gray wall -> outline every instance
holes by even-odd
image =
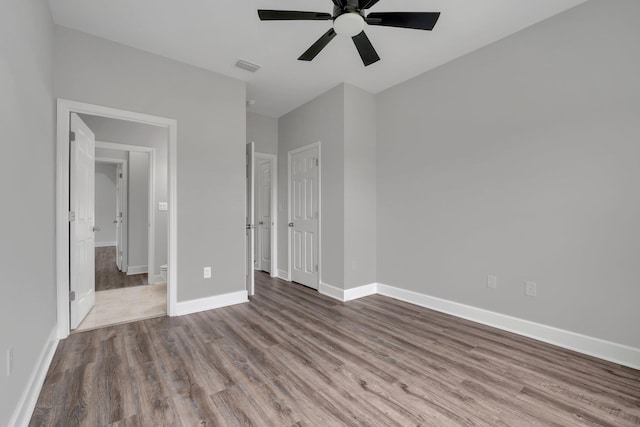
[[[288,261],[287,174],[288,151],[321,140],[321,228],[322,237],[321,282],[338,288],[347,289],[376,282],[376,105],[374,95],[348,84],[342,84],[279,119],[279,162],[278,193],[280,198],[278,263],[281,270],[286,270]]]
[[[166,129],[161,127],[122,120],[86,115],[82,115],[83,120],[95,134],[97,141],[109,142],[121,144],[141,146],[154,148],[155,200],[155,225],[154,229],[155,249],[155,255],[154,266],[150,266],[150,273],[158,278],[160,274],[160,266],[168,263],[168,211],[159,211],[158,202],[168,202],[168,133]],[[125,159],[129,152],[107,149],[97,149],[96,154],[103,153],[107,157],[120,158],[124,153]],[[150,281],[154,280],[150,274]]]
[[[128,238],[128,243],[127,264],[128,268],[148,266],[148,260],[149,216],[149,153],[139,152],[129,152],[128,167],[128,230],[127,234]]]
[[[116,240],[116,225],[112,222],[117,218],[116,189],[116,173],[117,165],[113,164],[96,162],[95,167],[95,225],[101,229],[95,233],[95,241],[97,245],[103,243],[114,243]]]
[[[345,83],[344,92],[345,135],[344,140],[344,288],[347,289],[377,282],[376,191],[376,109],[375,95]]]
[[[178,151],[177,155],[178,209],[178,301],[182,301],[245,290],[244,264],[245,156],[244,142],[246,138],[245,84],[239,81],[62,27],[56,27],[55,36],[54,93],[58,97],[176,119],[178,123]],[[213,266],[213,279],[203,279],[203,266]]]
[[[271,154],[278,154],[278,119],[273,118],[255,113],[251,112],[246,113],[247,126],[246,143],[255,142],[255,151],[257,152]]]
[[[278,122],[279,143],[278,148],[278,192],[279,196],[278,233],[278,269],[287,271],[288,267],[288,249],[287,172],[288,152],[296,148],[321,141],[321,204],[322,247],[321,252],[321,281],[342,288],[344,273],[344,249],[343,245],[344,225],[344,86],[340,85],[324,94],[280,118]]]
[[[633,0],[592,1],[382,93],[378,98],[378,282],[450,300],[640,348],[639,323],[640,219],[640,78],[639,26],[640,2]],[[537,281],[538,297],[524,297],[524,280]],[[498,275],[498,290],[487,290],[487,274]]]
[[[0,179],[3,209],[0,224],[0,268],[2,274],[0,289],[0,358],[2,369],[0,373],[0,425],[7,425],[26,386],[39,356],[44,348],[56,322],[54,251],[55,186],[54,161],[54,105],[52,95],[52,48],[53,26],[47,3],[43,0],[3,0],[0,5],[0,133],[2,140]],[[14,349],[14,371],[10,377],[5,376],[5,351],[12,345]]]

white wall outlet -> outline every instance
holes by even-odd
[[[491,289],[497,289],[497,276],[493,275],[488,275],[487,280],[487,287]]]
[[[168,209],[168,202],[159,202],[158,207],[160,212],[161,211],[167,211]]]
[[[537,295],[537,284],[534,282],[530,281],[526,281],[525,284],[525,295],[531,297],[536,297]]]
[[[9,376],[12,374],[14,366],[14,353],[13,346],[11,346],[7,349],[6,360],[6,375]]]
[[[212,271],[211,267],[204,267],[203,273],[203,277],[206,279],[211,278],[212,276]]]

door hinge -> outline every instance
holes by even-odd
[[[71,142],[72,140],[72,142],[76,140],[76,133],[74,131],[70,131],[70,133],[69,138]]]
[[[120,173],[119,176],[120,179],[124,178],[123,177],[123,173]]]
[[[69,295],[70,302],[71,301],[75,301],[76,298],[75,291],[71,291]]]
[[[75,221],[76,219],[76,215],[74,211],[69,211],[68,214],[68,221],[71,222]]]
[[[315,166],[318,167],[319,165],[319,158],[314,158]]]
[[[319,267],[317,263],[315,266],[315,271],[318,272],[319,271]]]

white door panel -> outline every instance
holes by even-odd
[[[318,268],[319,256],[319,241],[318,237],[319,223],[319,147],[313,147],[303,151],[294,153],[290,157],[291,219],[290,223],[291,233],[291,249],[292,257],[291,280],[318,290],[319,278]]]
[[[95,237],[94,233],[95,219],[94,211],[95,199],[95,137],[93,133],[84,123],[77,114],[71,113],[70,129],[73,136],[70,142],[71,161],[70,166],[70,211],[75,213],[75,219],[70,222],[70,290],[72,297],[70,303],[70,328],[75,330],[81,322],[95,304]]]

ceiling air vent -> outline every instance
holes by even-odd
[[[261,66],[239,58],[235,64],[235,66],[241,69],[243,69],[250,72],[255,72],[261,68]]]

